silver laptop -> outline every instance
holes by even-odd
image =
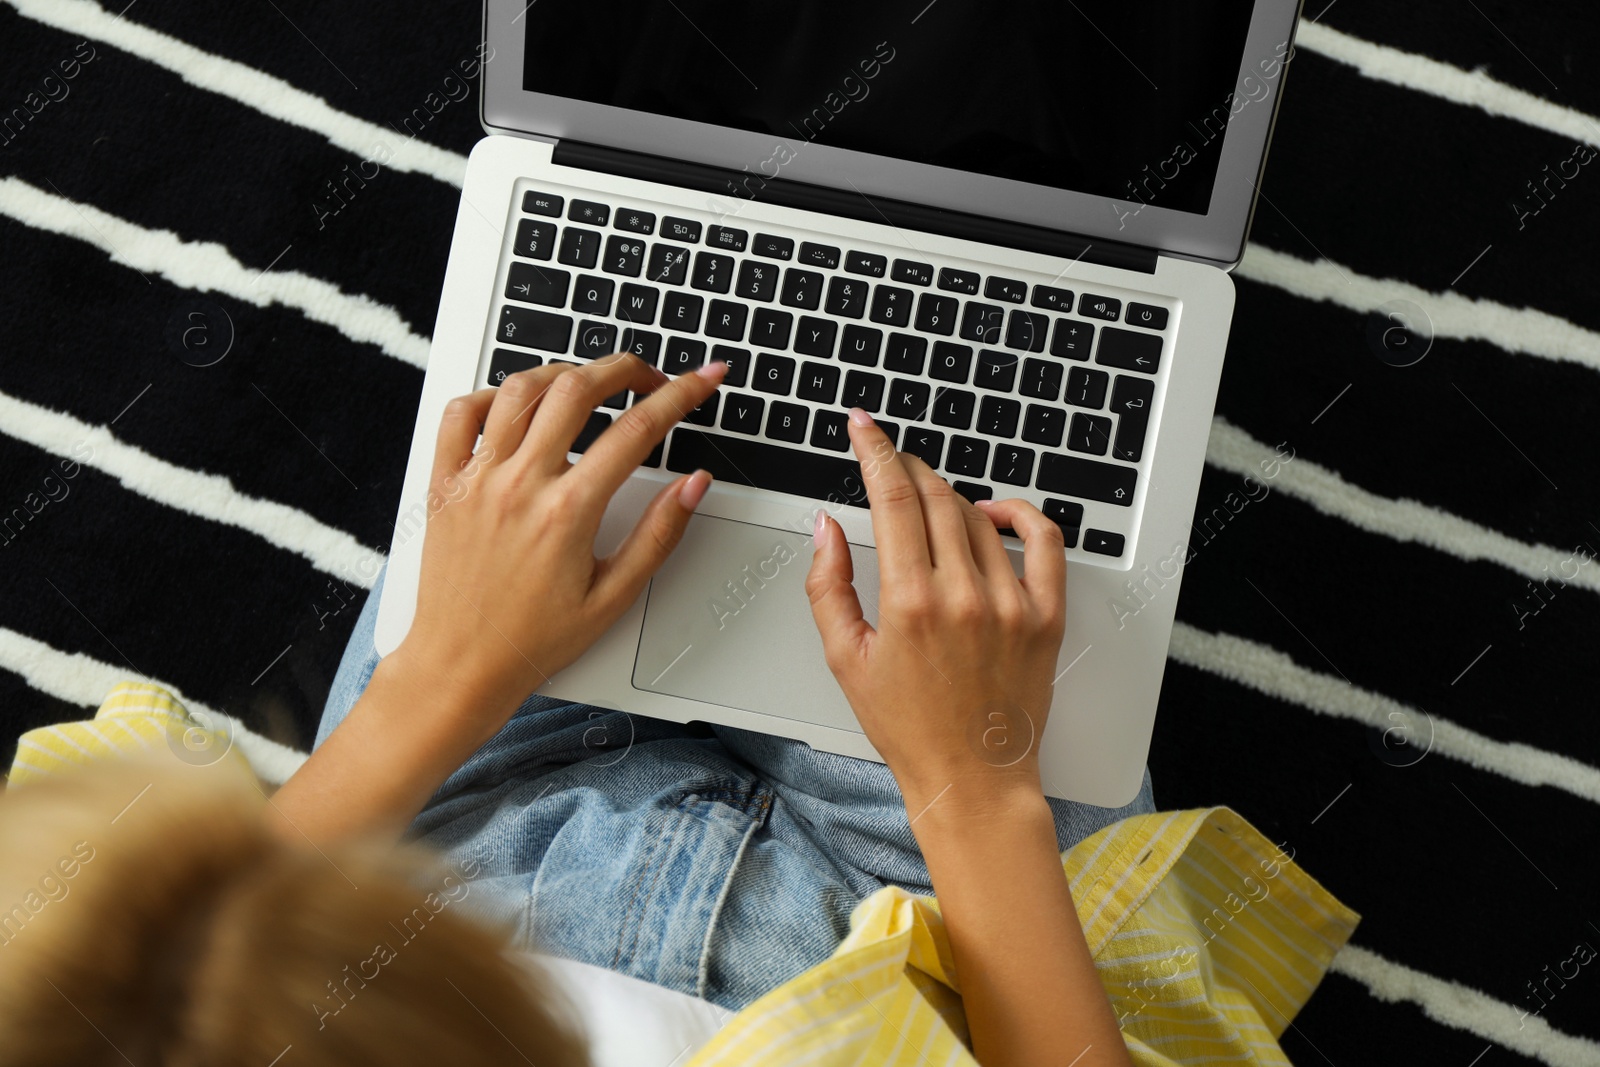
[[[685,0],[646,5],[594,0],[487,0],[481,116],[487,135],[470,154],[381,604],[376,641],[380,654],[397,647],[413,618],[435,431],[446,401],[548,360],[584,361],[626,349],[672,374],[721,358],[731,367],[718,396],[690,415],[612,501],[597,548],[614,548],[662,483],[701,466],[717,476],[678,550],[631,609],[593,649],[540,692],[676,722],[698,720],[794,737],[824,750],[877,759],[826,666],[803,589],[816,510],[826,507],[846,531],[870,622],[879,580],[869,511],[843,426],[850,406],[870,410],[902,450],[920,455],[965,495],[1028,498],[1062,526],[1069,548],[1069,616],[1048,728],[1035,738],[1048,793],[1105,806],[1126,804],[1138,789],[1149,745],[1235,294],[1228,272],[1241,256],[1290,51],[1296,0],[1211,0],[1181,5],[992,4],[961,0],[779,6]],[[629,400],[619,395],[597,410],[573,448],[581,452]]]

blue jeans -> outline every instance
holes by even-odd
[[[725,727],[670,722],[531,695],[502,729],[443,784],[413,824],[412,835],[472,881],[461,903],[484,919],[509,924],[519,946],[602,966],[736,1010],[831,954],[846,932],[855,903],[886,884],[931,894],[930,876],[912,833],[897,784],[883,764],[815,750],[796,740]],[[318,731],[318,746],[338,726],[365,688],[378,661],[373,635],[383,576],[379,576],[344,654]],[[1051,799],[1059,848],[1064,850],[1111,822],[1154,809],[1148,772],[1139,796],[1126,808],[1114,809]]]

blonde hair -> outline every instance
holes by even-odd
[[[528,967],[506,955],[504,936],[451,910],[471,885],[414,855],[384,846],[301,847],[281,842],[265,828],[260,794],[226,767],[174,769],[132,760],[100,764],[19,787],[0,799],[0,1035],[0,1065],[200,1065],[501,1064],[577,1067],[589,1061],[560,997]]]

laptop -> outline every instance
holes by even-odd
[[[596,550],[613,549],[663,483],[701,466],[716,477],[675,554],[599,644],[540,690],[547,695],[679,722],[700,721],[788,736],[827,751],[878,759],[827,667],[803,589],[816,510],[825,507],[846,532],[868,621],[875,622],[879,579],[870,512],[843,426],[850,406],[868,409],[901,450],[919,455],[967,497],[1025,497],[1054,519],[1067,537],[1069,613],[1048,727],[1032,737],[1050,795],[1110,807],[1130,802],[1142,782],[1234,301],[1230,271],[1242,254],[1293,40],[1297,0],[1210,0],[1180,5],[987,4],[974,0],[766,5],[690,0],[645,5],[599,0],[486,0],[481,118],[487,134],[470,153],[380,608],[375,645],[385,655],[400,644],[414,612],[436,428],[446,401],[552,359],[579,363],[626,349],[673,375],[719,358],[731,366],[717,397],[688,416],[613,499]],[[620,394],[596,410],[573,447],[580,453],[630,401]],[[1020,573],[1020,541],[1005,538]]]

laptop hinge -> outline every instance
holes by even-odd
[[[850,192],[784,179],[751,179],[752,174],[564,139],[553,148],[554,164],[696,189],[730,198],[749,199],[878,223],[886,221],[895,226],[1037,253],[1154,274],[1157,256],[1153,251],[1130,244],[1107,241],[1094,241],[1066,232],[891,199]],[[754,197],[746,190],[753,185],[758,189]]]

